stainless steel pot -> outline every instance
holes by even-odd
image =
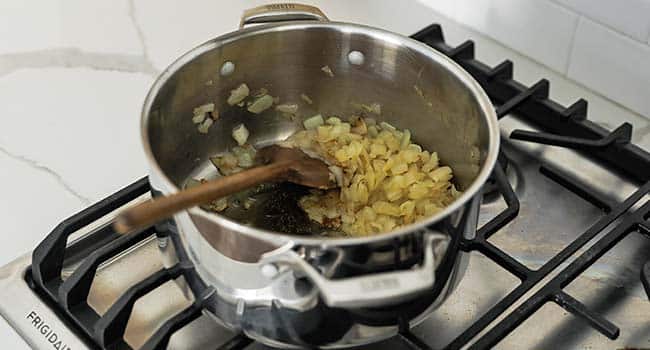
[[[175,216],[176,237],[193,262],[205,288],[203,292],[208,312],[229,327],[240,329],[252,337],[270,345],[304,347],[343,347],[378,341],[396,333],[398,324],[416,324],[442,302],[463,273],[463,256],[457,253],[460,236],[474,234],[481,189],[496,162],[499,143],[497,120],[488,97],[470,75],[440,53],[408,38],[378,29],[347,23],[330,22],[317,8],[294,4],[266,5],[246,12],[240,30],[215,38],[186,53],[163,72],[149,92],[142,113],[142,137],[151,170],[150,179],[155,190],[165,194],[178,191],[189,178],[215,175],[209,157],[236,145],[229,134],[234,126],[243,122],[252,134],[248,142],[260,146],[280,141],[301,128],[301,120],[291,121],[271,111],[255,116],[225,103],[231,89],[244,82],[254,89],[263,87],[283,101],[301,102],[300,115],[309,117],[317,112],[345,116],[355,112],[354,103],[381,103],[379,120],[412,130],[414,142],[439,153],[441,161],[454,169],[456,185],[464,192],[452,205],[428,219],[391,232],[364,238],[326,238],[293,234],[273,220],[243,221],[194,208]],[[193,107],[213,101],[221,115],[206,135],[199,134],[191,120]],[[268,208],[261,208],[250,215],[266,218]],[[326,64],[334,73],[333,78],[320,70]],[[301,101],[301,93],[311,97],[313,105]]]

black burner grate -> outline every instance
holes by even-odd
[[[585,155],[607,164],[620,173],[638,183],[641,187],[622,203],[614,203],[587,184],[551,166],[541,165],[540,172],[604,211],[604,215],[586,231],[537,270],[531,270],[488,241],[492,235],[518,215],[519,202],[500,165],[496,167],[491,180],[507,204],[507,208],[476,231],[476,237],[461,241],[461,249],[467,252],[474,251],[481,253],[520,279],[521,283],[444,348],[457,349],[468,345],[473,349],[489,348],[503,339],[547,302],[553,302],[586,321],[598,331],[612,339],[618,336],[620,329],[600,315],[593,312],[562,289],[631,232],[638,232],[650,238],[650,200],[634,210],[630,209],[650,192],[650,154],[630,143],[632,127],[625,123],[611,132],[587,120],[587,101],[581,100],[566,108],[549,99],[549,81],[541,80],[529,88],[513,79],[513,64],[508,60],[492,68],[474,59],[474,43],[468,41],[454,48],[445,44],[441,27],[433,24],[412,36],[445,54],[462,66],[480,83],[497,107],[496,112],[500,119],[511,113],[537,126],[542,132],[515,130],[509,138],[576,149]],[[183,263],[159,271],[127,290],[101,318],[87,305],[86,300],[93,277],[99,265],[117,253],[138,243],[154,234],[152,228],[127,236],[117,236],[108,225],[96,231],[91,236],[65,248],[68,236],[150,190],[147,180],[143,179],[62,222],[34,251],[31,271],[26,277],[49,304],[66,320],[77,328],[90,346],[106,349],[131,349],[122,338],[134,303],[142,296],[166,282],[182,275],[191,283],[201,283],[190,264]],[[197,301],[170,319],[153,334],[144,349],[164,349],[173,333],[201,315],[203,296],[197,296]],[[614,221],[616,226],[549,281],[540,286],[540,282]],[[428,345],[409,331],[405,321],[399,333],[401,341],[412,349],[429,349]],[[237,334],[219,349],[244,349],[253,342],[245,336]],[[64,257],[82,262],[65,282],[60,278]],[[640,277],[650,299],[650,261],[643,266]],[[507,316],[505,311],[535,286],[542,287]],[[503,315],[503,319],[491,327],[495,320]],[[476,336],[487,330],[480,338]]]

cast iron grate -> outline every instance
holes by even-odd
[[[491,236],[518,215],[519,202],[500,165],[496,167],[491,180],[508,207],[476,231],[476,237],[461,241],[461,249],[467,252],[476,251],[486,256],[521,280],[520,284],[444,348],[457,349],[468,345],[473,349],[489,348],[499,342],[547,302],[554,302],[587,322],[601,333],[612,339],[618,336],[619,330],[614,324],[586,307],[562,289],[622,239],[634,231],[650,237],[650,200],[631,211],[632,207],[650,192],[650,154],[630,143],[631,125],[624,124],[610,132],[586,119],[587,103],[583,99],[566,108],[549,99],[549,82],[543,79],[529,88],[513,80],[513,64],[508,60],[492,68],[474,59],[474,43],[468,41],[454,48],[445,44],[441,27],[434,24],[411,36],[440,51],[461,65],[481,84],[497,107],[496,112],[500,119],[512,112],[545,131],[536,133],[517,129],[509,137],[515,139],[577,149],[585,155],[607,164],[620,173],[640,184],[640,188],[622,203],[613,203],[590,186],[559,170],[547,165],[541,165],[540,172],[603,210],[605,214],[586,231],[537,270],[531,270],[488,241]],[[133,305],[139,298],[167,281],[183,276],[192,284],[201,283],[190,264],[183,262],[155,273],[127,290],[102,317],[97,314],[85,303],[97,267],[118,252],[133,246],[155,234],[152,228],[127,236],[119,236],[107,225],[97,230],[90,236],[65,248],[69,235],[150,191],[148,180],[144,178],[61,223],[34,251],[32,267],[26,278],[50,305],[93,347],[108,349],[130,349],[123,336]],[[198,295],[194,303],[163,324],[145,344],[144,349],[164,349],[173,333],[200,316],[206,295]],[[495,325],[489,326],[512,305],[588,242],[616,220],[616,226],[519,306]],[[403,322],[399,335],[404,344],[413,349],[430,349],[428,345],[409,331],[407,322]],[[244,349],[253,341],[241,334],[227,341],[220,349]],[[64,282],[60,277],[64,259],[82,262]],[[650,299],[650,260],[642,268],[641,279]]]
[[[68,238],[71,234],[103,217],[151,190],[147,177],[138,181],[62,222],[41,242],[33,252],[31,269],[26,278],[50,305],[55,305],[54,309],[68,323],[74,325],[79,334],[91,348],[114,349],[132,349],[122,338],[132,309],[136,300],[164,283],[182,275],[189,280],[197,280],[191,265],[181,263],[169,268],[164,268],[128,289],[101,317],[86,303],[93,279],[99,265],[117,254],[134,246],[155,234],[153,228],[122,236],[115,233],[108,224],[81,240],[74,243],[66,248]],[[201,315],[203,297],[195,297],[196,301],[184,310],[164,323],[148,340],[141,349],[165,349],[172,334]],[[82,261],[67,279],[63,280],[61,274],[64,261]],[[94,246],[92,242],[99,242]]]

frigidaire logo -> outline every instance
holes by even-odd
[[[45,322],[35,311],[31,311],[26,318],[31,321],[31,324],[37,329],[39,333],[43,335],[48,342],[57,350],[71,350],[71,348],[60,339],[59,335],[55,332],[50,325]]]

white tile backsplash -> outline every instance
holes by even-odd
[[[129,0],[95,0],[91,1],[81,0],[63,0],[60,5],[61,21],[60,35],[64,46],[81,48],[85,51],[106,53],[120,53],[138,55],[142,53],[142,48],[137,35],[136,29],[129,16]]]
[[[90,2],[82,0],[54,0],[48,1],[26,0],[24,1],[0,1],[0,54],[33,51],[64,47],[74,47],[83,51],[105,53],[117,53],[138,55],[143,52],[134,26],[128,14],[128,0],[99,0]]]
[[[468,26],[577,81],[632,110],[642,114],[650,119],[650,45],[650,0],[484,0],[417,0],[450,18]]]
[[[579,23],[575,38],[569,69],[568,76],[602,93],[612,99],[646,116],[650,116],[650,47],[627,37],[591,20],[582,18]]]
[[[604,0],[553,0],[595,21],[603,24],[634,39],[642,42],[646,41],[650,32],[650,0],[626,0],[622,1]]]
[[[542,63],[560,72],[566,72],[573,34],[579,16],[561,6],[549,1],[529,0],[486,0],[482,1],[464,0],[456,1],[455,6],[443,1],[441,6],[438,0],[421,0],[434,8],[439,9],[452,18],[494,38],[510,47],[534,57]]]
[[[56,29],[60,27],[60,17],[51,15],[54,13],[59,13],[59,1],[53,1],[26,0],[22,1],[0,1],[0,54],[56,47],[61,44],[59,33]],[[42,28],[50,28],[46,31]]]

